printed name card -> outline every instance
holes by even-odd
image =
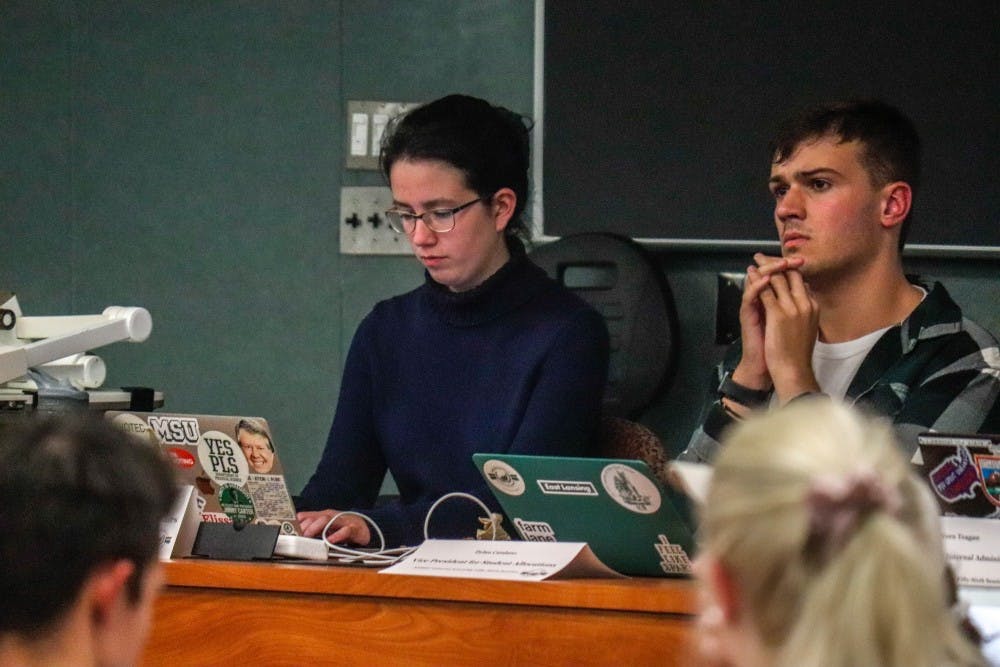
[[[1000,587],[1000,520],[979,518],[943,516],[941,520],[946,554],[955,574],[958,583],[962,586]]]
[[[426,540],[416,551],[400,562],[380,572],[387,574],[396,574],[529,581],[570,578],[626,578],[602,563],[585,543],[555,542],[457,540]]]

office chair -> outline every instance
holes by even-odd
[[[587,301],[604,316],[610,336],[611,350],[608,381],[602,411],[607,415],[634,420],[666,386],[674,367],[678,324],[673,298],[662,271],[641,246],[629,238],[609,233],[582,233],[565,237],[535,248],[530,258],[555,279]]]

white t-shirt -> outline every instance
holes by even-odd
[[[891,326],[872,332],[854,340],[838,343],[826,343],[816,341],[812,357],[812,368],[817,381],[823,393],[834,398],[843,399],[852,380],[862,362],[877,341]]]
[[[881,336],[893,326],[891,325],[852,340],[840,343],[829,344],[817,340],[812,354],[812,366],[814,374],[823,393],[838,399],[843,399],[850,384],[862,362]],[[922,298],[928,294],[921,286],[916,286],[922,293]]]

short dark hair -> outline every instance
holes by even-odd
[[[173,467],[153,444],[136,439],[97,416],[69,414],[52,417],[31,417],[0,432],[0,632],[36,638],[46,635],[72,606],[83,584],[94,569],[114,560],[127,559],[136,565],[128,586],[129,600],[139,601],[144,570],[157,556],[159,545],[159,523],[169,511],[177,489]]]
[[[778,164],[788,159],[803,142],[830,136],[838,137],[841,143],[859,141],[862,145],[861,161],[876,187],[897,181],[906,181],[915,194],[919,185],[921,168],[921,142],[914,123],[897,108],[879,100],[859,99],[807,107],[785,120],[780,126],[769,148],[772,162]],[[901,226],[899,248],[904,246],[912,217],[912,210]]]
[[[380,156],[380,166],[387,180],[394,163],[401,159],[445,161],[464,173],[468,187],[484,198],[490,197],[500,189],[506,187],[512,189],[517,197],[516,207],[506,231],[511,235],[530,236],[523,215],[529,195],[530,133],[533,124],[529,119],[505,108],[471,96],[453,94],[423,105],[393,119],[383,135]]]

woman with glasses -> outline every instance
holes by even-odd
[[[608,365],[608,337],[603,317],[529,261],[519,236],[527,236],[523,215],[528,197],[529,127],[521,116],[477,98],[454,94],[415,109],[392,122],[382,139],[381,166],[392,190],[393,206],[385,215],[395,231],[406,235],[417,258],[425,268],[425,283],[413,291],[377,304],[358,327],[346,361],[338,404],[324,454],[299,499],[299,519],[305,535],[318,535],[334,516],[344,510],[363,512],[377,523],[389,546],[422,542],[425,516],[437,499],[454,490],[473,494],[499,511],[470,457],[474,452],[511,452],[542,455],[592,455]],[[476,505],[460,501],[437,506],[427,529],[436,538],[472,537],[480,526]],[[369,545],[373,532],[363,519],[350,514],[341,515],[326,533],[329,541]],[[399,490],[398,500],[374,507],[386,471],[390,472]]]

